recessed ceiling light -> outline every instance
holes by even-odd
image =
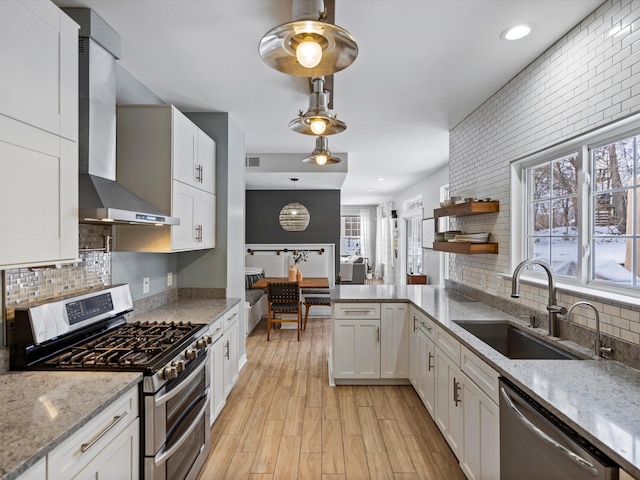
[[[378,181],[384,181],[384,178],[382,177],[377,178]]]
[[[369,188],[365,191],[370,192],[372,192],[375,191],[371,188]]]
[[[528,23],[515,25],[507,29],[501,34],[501,38],[508,40],[517,40],[526,37],[532,31],[533,25]]]

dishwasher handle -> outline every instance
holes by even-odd
[[[507,404],[513,411],[524,425],[533,433],[543,441],[552,447],[560,451],[561,454],[588,472],[594,477],[598,475],[598,472],[594,465],[580,456],[558,443],[536,426],[521,412],[517,408],[509,395],[505,389],[501,386],[500,390],[503,398]]]

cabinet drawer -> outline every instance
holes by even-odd
[[[73,434],[48,455],[48,478],[71,478],[102,452],[104,448],[132,423],[138,416],[138,388],[134,387],[129,392],[106,407],[102,412]]]
[[[499,374],[491,367],[471,351],[463,345],[461,348],[461,370],[493,401],[497,404],[499,403],[498,388],[498,382]]]
[[[238,320],[239,308],[240,307],[236,306],[224,314],[224,324],[223,328],[226,330],[229,327],[236,321]]]
[[[380,319],[380,303],[333,303],[333,317],[337,319]]]
[[[435,337],[433,337],[434,343],[458,366],[460,366],[460,350],[461,346],[459,341],[443,329],[434,325],[435,328],[431,330],[435,332]]]
[[[423,314],[419,314],[417,318],[417,327],[426,334],[429,338],[434,339],[436,330],[436,326],[433,320]]]

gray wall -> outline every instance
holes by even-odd
[[[246,194],[246,209],[245,244],[285,244],[308,243],[331,243],[335,245],[335,251],[339,253],[340,229],[340,190],[295,190],[295,201],[302,204],[309,210],[310,222],[306,230],[301,232],[290,232],[283,230],[279,223],[279,215],[281,208],[294,200],[293,190],[248,190]],[[336,253],[335,271],[339,272],[339,255]]]

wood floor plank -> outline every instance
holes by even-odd
[[[265,370],[254,369],[249,376],[250,378],[246,385],[244,392],[244,396],[249,397],[253,397],[257,396],[266,374]]]
[[[302,436],[303,432],[303,425],[305,414],[305,398],[300,396],[290,396],[288,399],[286,412],[284,422],[283,435]]]
[[[240,437],[239,435],[221,435],[216,447],[211,453],[204,466],[200,475],[202,479],[215,478],[223,478],[226,473],[235,452],[236,447]]]
[[[293,383],[293,379],[295,371],[295,363],[289,360],[284,362],[280,374],[280,379],[278,385],[283,386],[287,386],[291,387]]]
[[[422,407],[423,405],[421,400],[414,388],[410,385],[406,385],[404,386],[400,386],[396,387],[401,393],[405,401],[409,407]]]
[[[243,431],[237,446],[237,451],[250,452],[256,452],[260,441],[262,430],[263,430],[269,408],[265,406],[258,406],[254,405],[254,406]]]
[[[353,386],[354,398],[355,398],[356,406],[360,407],[361,406],[373,406],[373,402],[370,395],[369,391],[368,386]]]
[[[282,436],[283,420],[266,420],[260,441],[251,470],[252,473],[274,473],[280,442]]]
[[[241,435],[250,414],[253,409],[255,398],[249,397],[236,399],[233,404],[231,400],[229,404],[234,406],[234,413],[228,420],[224,433],[231,435]]]
[[[387,396],[384,389],[384,386],[369,386],[368,388],[370,393],[373,405],[378,419],[394,419],[395,417]]]
[[[371,480],[394,480],[394,476],[386,451],[382,453],[367,452],[367,462]]]
[[[386,449],[375,412],[374,407],[357,407],[365,449],[367,453],[386,453]]]
[[[448,480],[440,475],[440,472],[431,453],[429,446],[423,436],[406,436],[405,440],[408,452],[415,467],[416,472],[420,480]]]
[[[269,411],[266,419],[279,420],[285,420],[291,391],[290,387],[282,386],[276,386]]]
[[[291,395],[296,396],[305,396],[306,394],[308,379],[308,369],[296,369],[293,378]]]
[[[394,473],[394,479],[397,480],[420,480],[420,479],[417,473]]]
[[[369,472],[363,438],[361,435],[343,435],[343,442],[346,476],[347,480],[367,480],[369,477]]]
[[[389,401],[390,406],[393,412],[394,416],[402,435],[420,435],[420,432],[417,427],[409,406],[398,387],[385,387],[385,392]]]
[[[251,452],[246,452],[236,451],[233,456],[230,463],[225,476],[225,480],[248,480],[251,474],[250,470],[254,459],[255,453]]]
[[[278,379],[274,377],[265,377],[259,390],[255,400],[255,404],[261,406],[270,406],[278,383]]]
[[[345,474],[344,449],[343,450],[341,425],[340,420],[322,420],[322,474]]]
[[[321,460],[321,452],[303,452],[300,453],[299,462],[299,470],[298,474],[300,480],[316,480],[322,477],[321,469],[322,465]]]
[[[396,420],[379,420],[381,432],[385,443],[386,449],[393,472],[416,472],[406,446],[403,436]]]
[[[275,467],[274,478],[280,480],[296,480],[298,476],[301,436],[282,436]]]
[[[338,397],[337,390],[335,387],[324,386],[322,394],[322,404],[323,420],[340,420],[340,413]]]
[[[323,377],[319,376],[315,376],[310,374],[307,378],[307,387],[305,399],[305,406],[310,407],[322,407],[322,396],[323,388],[327,382]]]
[[[350,386],[345,386],[345,388],[337,389],[340,412],[340,417],[342,424],[342,430],[344,435],[361,435],[361,431],[356,404],[352,387]]]
[[[301,447],[301,451],[305,453],[322,453],[322,409],[317,407],[305,407],[304,413],[302,438]]]

